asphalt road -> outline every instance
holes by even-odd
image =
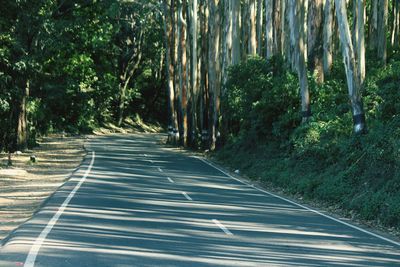
[[[232,178],[200,159],[157,144],[158,135],[113,135],[91,139],[88,145],[90,151],[79,169],[65,185],[61,187],[34,217],[13,233],[0,250],[0,266],[43,266],[48,267],[121,266],[400,266],[400,244],[363,230],[352,227],[303,207],[252,187]]]

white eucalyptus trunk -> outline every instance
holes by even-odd
[[[266,58],[269,59],[273,56],[273,49],[274,45],[273,36],[273,0],[265,0],[266,29]]]
[[[346,73],[349,96],[351,103],[353,118],[354,130],[357,134],[366,132],[366,126],[365,117],[361,95],[360,88],[360,84],[353,45],[351,36],[350,29],[347,17],[347,12],[345,3],[341,0],[335,0],[336,6],[336,13],[338,20],[341,44],[342,48],[343,58]]]

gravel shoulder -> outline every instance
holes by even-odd
[[[30,218],[40,207],[45,200],[50,196],[69,178],[71,173],[78,167],[85,155],[84,143],[86,139],[82,136],[64,137],[60,135],[50,135],[50,136],[39,139],[39,146],[32,150],[21,153],[20,152],[12,154],[12,166],[7,168],[8,154],[0,153],[0,243],[11,232]],[[32,163],[30,158],[34,154],[36,158],[36,162]]]

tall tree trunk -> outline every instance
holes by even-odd
[[[280,37],[280,46],[281,48],[280,55],[284,56],[286,52],[285,50],[286,48],[286,27],[287,29],[285,16],[286,10],[286,0],[279,0],[280,4],[281,19],[280,20],[280,28],[281,32]]]
[[[249,13],[250,19],[249,40],[249,54],[252,55],[256,55],[257,51],[257,40],[256,21],[256,0],[249,0]]]
[[[291,28],[291,41],[294,48],[295,54],[295,69],[297,70],[300,86],[301,105],[302,117],[302,122],[304,123],[308,121],[311,116],[310,97],[307,76],[306,58],[307,52],[305,48],[305,39],[306,35],[305,30],[305,7],[306,9],[305,2],[307,0],[291,0],[290,3],[290,16],[289,16]]]
[[[191,90],[190,97],[190,111],[189,109],[190,117],[190,124],[189,141],[191,145],[193,145],[197,135],[198,130],[197,123],[197,113],[198,115],[197,106],[199,94],[198,81],[198,51],[197,47],[198,35],[198,0],[191,0],[189,8],[190,12],[191,49],[190,50],[191,62],[190,73],[190,86]]]
[[[262,32],[263,18],[263,0],[258,0],[257,3],[257,28],[257,54],[260,56],[262,56],[262,46],[263,48],[262,42],[263,30]]]
[[[378,5],[380,0],[371,0],[371,14],[369,26],[369,49],[371,50],[375,50],[377,49],[377,45],[378,25]]]
[[[244,0],[246,1],[241,4],[241,11],[240,15],[241,23],[241,59],[246,61],[248,53],[249,49],[250,26],[249,5],[249,1],[251,0]]]
[[[174,3],[175,0],[170,0],[170,10],[168,9],[168,5],[167,0],[163,0],[164,21],[165,41],[166,53],[165,60],[167,79],[168,101],[169,112],[168,127],[168,138],[170,142],[174,141],[175,135],[174,130],[177,129],[177,121],[175,107],[174,77],[174,66],[173,61],[175,44],[174,43],[173,25]]]
[[[308,17],[308,60],[310,68],[316,76],[319,83],[323,83],[324,79],[323,62],[322,57],[323,59],[323,0],[314,0],[310,1]]]
[[[272,17],[273,15],[273,54],[278,55],[276,54],[281,54],[282,51],[281,42],[282,31],[281,26],[281,19],[284,19],[282,15],[281,14],[281,0],[274,0],[273,3],[274,4]]]
[[[240,0],[231,0],[232,4],[232,57],[231,55],[232,60],[232,64],[236,65],[236,64],[240,63],[241,56],[240,49]]]
[[[265,0],[266,20],[266,58],[269,59],[273,56],[273,49],[274,45],[273,36],[273,16],[272,18],[273,10],[273,0]]]
[[[346,73],[349,96],[351,102],[353,118],[354,128],[354,132],[358,134],[366,132],[366,128],[365,115],[364,113],[360,87],[360,81],[358,76],[358,72],[356,64],[355,55],[351,37],[349,25],[347,17],[347,12],[345,2],[341,0],[335,0],[336,6],[336,12],[339,24],[340,40],[341,40],[343,57]]]
[[[28,137],[27,116],[27,105],[28,99],[30,92],[30,83],[29,78],[26,82],[25,87],[22,91],[23,93],[20,100],[17,129],[17,149],[22,150],[23,150],[27,149],[28,141]]]
[[[222,39],[223,49],[222,75],[223,86],[223,88],[228,78],[227,76],[228,68],[231,63],[232,59],[231,60],[232,40],[232,16],[231,12],[230,1],[225,0],[224,3],[224,14],[223,18],[224,23]]]
[[[392,47],[397,48],[399,47],[399,41],[400,23],[400,5],[399,7],[400,0],[393,0],[393,22],[391,39],[391,43]]]
[[[298,0],[296,9],[298,25],[299,25],[298,52],[298,72],[300,83],[301,96],[302,118],[303,123],[308,121],[311,116],[310,96],[308,83],[307,72],[307,65],[306,61],[307,55],[307,40],[306,42],[307,35],[306,26],[307,28],[308,0]]]
[[[360,80],[360,85],[362,89],[363,87],[366,74],[365,59],[365,9],[364,0],[357,0],[357,23],[356,21],[357,29],[356,28],[357,36],[357,43],[352,45],[356,45],[357,49],[357,58],[358,76]]]
[[[181,128],[180,133],[181,131],[181,143],[184,147],[188,145],[188,121],[187,98],[187,51],[186,47],[187,37],[187,33],[186,10],[186,0],[183,0],[181,3],[179,12],[181,28],[180,31],[180,37],[181,59],[181,87],[180,94],[182,118]]]
[[[334,21],[333,17],[334,7],[334,0],[325,0],[324,11],[324,18],[323,41],[323,63],[324,73],[325,75],[329,75],[331,71],[333,60],[333,37]]]
[[[200,73],[201,77],[200,82],[200,108],[199,106],[200,114],[200,126],[202,137],[202,147],[204,148],[208,147],[208,130],[209,126],[208,121],[209,117],[208,92],[208,34],[208,9],[207,0],[200,0],[200,8],[201,40],[201,68]]]
[[[378,34],[377,49],[378,57],[382,64],[386,64],[387,58],[387,39],[386,35],[387,31],[388,15],[388,0],[379,0],[378,11]]]
[[[209,84],[210,106],[211,115],[210,122],[210,134],[211,138],[210,143],[210,149],[213,150],[216,148],[217,135],[218,129],[219,101],[220,91],[219,76],[218,78],[219,70],[219,51],[220,29],[219,24],[220,26],[220,16],[218,10],[219,4],[219,0],[209,0],[209,7],[210,11],[209,18]]]

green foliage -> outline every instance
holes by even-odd
[[[253,57],[244,62],[232,67],[229,71],[229,78],[226,87],[226,97],[223,104],[225,108],[225,113],[226,119],[229,123],[231,133],[235,136],[240,135],[252,140],[264,139],[273,136],[279,138],[283,138],[287,137],[288,133],[299,124],[298,108],[299,106],[298,95],[298,82],[294,75],[284,69],[282,60],[278,58],[274,58],[269,62],[257,57]]]
[[[138,68],[131,78],[128,87],[128,97],[124,100],[128,109],[125,113],[128,117],[140,114],[156,117],[159,110],[164,110],[163,93],[151,101],[147,100],[149,95],[153,96],[161,88],[163,76],[159,74],[164,70],[161,63],[163,25],[160,15],[155,16],[158,2],[153,0],[125,1],[106,0],[102,1],[70,1],[36,0],[7,1],[0,6],[0,94],[0,151],[15,146],[16,127],[20,104],[26,83],[30,81],[30,96],[27,107],[31,144],[37,135],[55,131],[66,131],[75,133],[88,132],[99,126],[113,121],[117,112],[120,96],[119,90],[124,72],[124,62],[137,56],[138,40],[143,40],[142,58]],[[149,82],[143,83],[141,77],[149,68],[152,72],[150,77],[146,77]],[[150,80],[154,85],[150,90]],[[152,112],[155,107],[157,112]]]

